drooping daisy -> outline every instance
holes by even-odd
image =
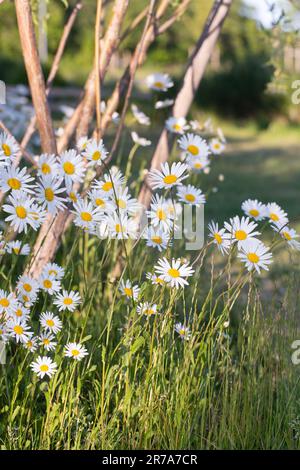
[[[203,194],[201,190],[189,184],[190,185],[184,186],[186,185],[179,186],[178,190],[177,191],[178,200],[187,204],[192,205],[198,206],[206,203],[206,199],[204,194]]]
[[[206,141],[199,136],[194,134],[189,133],[186,135],[184,135],[178,140],[179,146],[184,152],[186,152],[189,157],[200,158],[207,158],[210,153],[210,151]]]
[[[57,294],[57,296],[53,303],[58,307],[59,311],[62,311],[67,310],[71,312],[73,312],[81,302],[81,299],[80,294],[72,290],[70,291],[63,290],[62,293]]]
[[[10,254],[13,253],[16,255],[28,255],[30,252],[30,247],[28,244],[24,243],[24,245],[20,240],[17,240],[7,243],[6,248],[6,252]]]
[[[143,112],[134,104],[132,104],[131,107],[132,112],[135,118],[139,124],[149,126],[150,124],[150,118]]]
[[[176,323],[174,328],[175,330],[179,335],[182,340],[189,340],[191,336],[191,334],[189,328],[185,326],[181,323]]]
[[[16,141],[13,137],[6,134],[0,132],[0,160],[9,165],[13,162],[18,154],[19,150],[19,147]]]
[[[89,141],[88,142],[83,153],[83,156],[89,160],[91,166],[92,165],[102,165],[102,162],[106,159],[108,155],[108,151],[105,147],[102,138],[98,143],[96,139],[93,139]]]
[[[45,218],[46,214],[40,207],[35,204],[33,200],[24,193],[16,191],[15,194],[9,195],[8,200],[9,204],[4,204],[2,209],[6,212],[10,214],[5,220],[10,223],[14,230],[19,233],[23,231],[27,234],[28,225],[32,227],[36,231]]]
[[[46,351],[51,351],[55,350],[57,343],[55,340],[55,336],[49,331],[48,331],[44,333],[41,333],[38,339],[39,339],[39,345],[42,346],[43,346]]]
[[[169,209],[168,205],[166,201],[163,197],[159,197],[158,195],[154,195],[151,200],[150,209],[145,213],[150,220],[150,224],[154,227],[162,228],[165,231],[169,231],[176,227],[175,222],[175,218],[176,214],[172,213]]]
[[[93,187],[107,193],[113,193],[115,189],[123,185],[125,181],[124,177],[120,171],[116,167],[112,167],[109,174],[105,174],[103,175],[103,179],[94,182]]]
[[[80,153],[84,151],[86,149],[87,145],[90,141],[91,140],[87,137],[89,136],[84,136],[78,139],[76,146],[77,148]]]
[[[134,143],[143,147],[145,147],[151,145],[151,141],[146,139],[146,138],[141,137],[135,132],[131,132],[131,136]]]
[[[144,315],[148,318],[159,313],[157,310],[157,304],[152,304],[148,302],[143,302],[145,303],[140,303],[137,307],[137,313],[140,315]]]
[[[124,189],[120,187],[116,189],[116,191],[112,194],[111,195],[111,200],[116,211],[122,213],[126,213],[130,215],[135,215],[139,209],[139,205],[137,199],[133,198],[132,199],[129,193],[128,195],[128,189],[126,186]]]
[[[204,171],[208,168],[209,168],[210,162],[210,160],[206,157],[196,157],[198,158],[192,157],[188,157],[185,162],[189,170],[194,171],[192,172],[198,173]]]
[[[219,155],[225,150],[225,146],[223,142],[222,142],[217,138],[213,138],[209,143],[210,148],[212,153],[215,155]]]
[[[125,280],[121,280],[119,288],[120,292],[124,295],[129,299],[137,300],[138,296],[139,296],[140,288],[136,285],[131,285],[133,284],[129,280],[123,281]]]
[[[183,117],[175,118],[177,117],[171,117],[166,120],[166,121],[165,125],[168,131],[172,133],[181,134],[182,134],[187,130],[189,129],[189,126],[188,126],[185,118]]]
[[[166,92],[169,88],[173,87],[174,83],[173,82],[168,74],[156,73],[154,73],[148,76],[147,75],[146,81],[147,87],[153,90],[157,91],[161,91]]]
[[[213,239],[213,243],[216,244],[218,248],[222,254],[227,254],[231,245],[231,235],[230,233],[226,233],[225,228],[219,229],[218,224],[213,221],[208,225],[209,233],[209,237]]]
[[[40,179],[37,185],[37,192],[36,196],[37,200],[50,214],[55,215],[58,211],[63,210],[66,206],[65,207],[66,198],[59,195],[65,192],[66,188],[61,187],[62,179],[52,178],[52,176],[48,176]]]
[[[4,343],[8,342],[10,338],[9,332],[8,332],[6,323],[2,322],[0,322],[0,341],[2,341]]]
[[[57,370],[57,365],[50,357],[44,356],[43,357],[39,356],[36,361],[33,361],[30,366],[35,373],[36,373],[38,377],[43,378],[45,375],[51,378],[56,372]]]
[[[247,240],[255,239],[256,236],[261,234],[259,233],[261,232],[255,231],[257,224],[249,219],[248,217],[242,217],[241,220],[238,216],[234,216],[236,217],[230,219],[230,223],[226,222],[224,224],[225,228],[230,234],[232,242],[237,242],[239,250]]]
[[[278,232],[281,236],[288,244],[291,248],[300,251],[300,242],[296,239],[300,237],[299,236],[294,229],[289,228],[286,224],[281,226],[276,224],[275,226],[273,223],[272,227],[274,231]]]
[[[70,190],[72,191],[67,191],[68,197],[68,201],[73,203],[73,204],[78,202],[78,201],[82,200],[81,195],[76,191]]]
[[[49,276],[53,276],[54,279],[61,280],[64,276],[64,269],[55,263],[47,263],[44,267],[42,273],[43,274]]]
[[[33,334],[26,322],[23,319],[15,317],[10,317],[10,318],[7,323],[7,329],[11,337],[13,337],[18,344],[18,342],[25,343],[30,339]]]
[[[172,99],[167,99],[165,100],[160,100],[155,103],[155,109],[163,109],[172,106],[174,104],[174,100]]]
[[[149,271],[146,275],[146,278],[150,280],[153,285],[159,285],[161,286],[165,284],[165,282],[162,278],[162,277],[156,275],[150,272]]]
[[[7,315],[12,314],[17,304],[17,300],[15,298],[13,293],[10,293],[0,289],[0,314],[4,313],[9,314]]]
[[[99,209],[94,207],[91,202],[85,200],[81,200],[74,204],[74,211],[72,211],[75,215],[74,224],[77,226],[82,228],[86,230],[94,230],[97,223],[102,219],[103,215]]]
[[[155,270],[162,279],[172,287],[178,288],[188,284],[186,277],[190,277],[195,272],[192,268],[188,266],[188,263],[181,264],[181,259],[176,259],[178,260],[172,259],[170,263],[166,258],[164,258],[159,260],[157,265],[155,266]]]
[[[114,206],[109,197],[109,193],[96,189],[92,189],[92,190],[88,192],[88,196],[92,203],[99,211],[109,213],[113,210],[114,210]]]
[[[61,284],[59,280],[57,280],[52,276],[45,273],[41,275],[39,280],[41,289],[45,292],[49,294],[50,296],[60,291],[61,288]]]
[[[241,252],[238,254],[238,258],[240,258],[245,264],[249,272],[254,269],[260,274],[261,269],[268,270],[268,266],[272,261],[272,255],[269,251],[269,248],[264,245],[260,240],[250,239],[245,242],[241,248]]]
[[[37,350],[38,346],[38,338],[36,337],[31,337],[27,342],[23,343],[24,348],[30,351],[31,352],[35,352]]]
[[[57,160],[55,155],[53,154],[42,154],[37,158],[37,162],[38,172],[39,176],[44,176],[44,177],[48,176],[57,177],[59,172],[59,168]]]
[[[82,360],[88,353],[85,347],[83,346],[79,343],[71,342],[73,343],[68,343],[65,347],[64,355],[78,361]]]
[[[241,207],[245,214],[249,217],[251,217],[258,221],[263,220],[266,216],[266,206],[257,200],[247,199],[247,200],[243,202]]]
[[[135,239],[137,236],[137,225],[136,221],[132,218],[130,218],[125,214],[113,212],[106,217],[105,221],[107,225],[108,232],[110,237],[116,239],[126,239],[130,238]]]
[[[155,228],[151,227],[148,229],[147,236],[147,246],[157,248],[161,253],[161,251],[166,249],[167,247],[171,245],[170,237],[168,233],[165,231],[159,228],[153,229]]]
[[[55,315],[51,312],[45,312],[40,315],[40,323],[42,327],[43,328],[55,334],[57,334],[62,328],[62,322],[57,315]]]
[[[10,191],[10,190],[15,191],[22,191],[25,193],[34,193],[34,185],[30,184],[35,179],[27,174],[26,168],[19,169],[12,166],[10,167],[0,167],[0,188],[4,193]]]
[[[85,172],[85,168],[84,163],[81,156],[77,154],[76,150],[72,149],[62,153],[58,161],[59,163],[59,167],[62,177],[64,177],[66,187],[68,191],[72,191],[71,190],[73,183],[82,183]]]
[[[267,204],[267,210],[266,214],[268,218],[269,218],[271,223],[275,223],[281,226],[288,223],[288,218],[287,213],[283,211],[283,209],[276,203],[275,202]]]
[[[189,176],[185,174],[187,167],[185,164],[179,162],[175,163],[175,161],[170,168],[168,162],[165,163],[161,164],[161,171],[154,169],[149,172],[149,180],[153,189],[166,189],[171,188],[180,184],[184,180]]]

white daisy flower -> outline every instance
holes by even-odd
[[[206,157],[196,157],[198,158],[192,157],[188,157],[185,161],[189,170],[194,172],[197,173],[204,171],[209,168],[210,162],[210,160]]]
[[[113,203],[114,209],[115,209],[121,213],[126,213],[130,215],[135,215],[139,209],[139,205],[137,199],[133,198],[130,197],[130,194],[128,194],[128,189],[126,186],[124,189],[119,187],[116,190],[112,195],[111,193],[111,202]]]
[[[25,343],[30,339],[33,334],[30,330],[30,328],[24,320],[20,318],[12,318],[12,317],[8,320],[7,325],[7,330],[11,337],[13,337],[18,344],[18,342]]]
[[[30,304],[35,302],[40,286],[38,282],[34,279],[29,277],[29,276],[24,275],[19,278],[16,288],[23,302]]]
[[[92,190],[88,192],[88,196],[94,206],[100,210],[98,211],[109,213],[113,210],[114,210],[114,206],[109,197],[109,193],[106,192],[101,190],[96,189],[92,189]]]
[[[148,302],[143,302],[145,303],[140,303],[137,307],[137,313],[140,315],[144,315],[148,318],[154,315],[159,314],[160,314],[157,310],[157,304],[152,304]]]
[[[245,214],[249,217],[251,217],[258,221],[262,220],[266,217],[266,213],[267,209],[265,205],[260,202],[256,199],[255,200],[249,199],[247,199],[247,200],[243,202],[241,207]]]
[[[161,164],[161,171],[154,169],[149,172],[149,179],[151,186],[155,189],[167,189],[177,185],[182,184],[180,183],[189,176],[185,174],[187,167],[185,164],[178,162],[177,163],[173,162],[171,168],[167,162]]]
[[[225,144],[218,139],[219,138],[215,138],[210,140],[209,144],[211,151],[214,155],[220,155],[225,149]]]
[[[13,137],[8,135],[5,133],[0,133],[0,160],[4,162],[6,164],[10,165],[10,163],[14,161],[20,150],[18,145],[16,141]]]
[[[131,107],[132,112],[135,118],[139,124],[149,126],[150,124],[150,118],[143,112],[134,104],[132,104]]]
[[[206,141],[199,136],[194,134],[189,133],[186,135],[184,135],[178,140],[179,146],[184,152],[186,152],[189,157],[196,158],[207,158],[210,153],[210,151]]]
[[[154,73],[148,76],[147,75],[146,81],[147,87],[153,90],[158,91],[166,91],[175,85],[168,74],[156,73]]]
[[[74,204],[83,199],[81,197],[80,194],[76,191],[67,191],[68,197],[68,202],[72,202]]]
[[[46,274],[43,273],[40,277],[39,280],[41,289],[50,295],[50,296],[60,291],[61,287],[61,285],[60,281],[55,279],[53,276]]]
[[[119,288],[119,291],[129,299],[137,300],[138,296],[139,296],[140,288],[136,285],[131,285],[133,284],[129,280],[123,281],[125,280],[121,280]]]
[[[179,335],[182,340],[189,340],[191,336],[191,334],[189,328],[185,326],[181,323],[176,323],[174,328],[175,330]]]
[[[44,378],[45,375],[51,378],[57,371],[57,364],[50,358],[46,356],[40,357],[42,356],[39,356],[36,361],[33,361],[30,366],[35,373],[41,378]]]
[[[73,312],[81,302],[81,299],[80,294],[72,290],[70,291],[63,290],[62,293],[57,294],[57,296],[53,303],[58,307],[59,311],[62,311],[67,310],[71,312]]]
[[[64,354],[66,357],[70,357],[78,361],[82,360],[88,353],[85,347],[83,346],[79,343],[71,342],[73,343],[69,343],[65,346],[65,350]]]
[[[255,239],[256,235],[260,235],[260,232],[256,231],[257,224],[248,218],[242,217],[241,220],[238,216],[234,216],[236,217],[230,219],[230,223],[226,222],[224,224],[225,228],[230,234],[231,238],[231,242],[237,242],[239,250],[247,240]]]
[[[170,211],[167,202],[163,197],[159,197],[158,195],[153,195],[150,206],[150,210],[146,211],[147,216],[150,220],[150,224],[154,227],[160,228],[166,231],[170,231],[176,228],[175,221],[176,214]]]
[[[186,203],[186,204],[198,206],[206,203],[206,199],[204,194],[203,194],[201,190],[189,184],[190,185],[184,186],[186,185],[179,186],[178,191],[177,189],[177,194],[179,201]]]
[[[64,277],[65,270],[61,267],[55,263],[47,263],[44,267],[42,273],[44,275],[51,276],[55,279],[60,280]]]
[[[30,185],[31,182],[34,181],[34,178],[27,174],[26,168],[19,169],[12,166],[10,167],[0,167],[0,188],[4,193],[10,191],[10,190],[15,191],[22,191],[25,193],[34,193],[34,185]]]
[[[161,251],[166,249],[167,247],[171,245],[170,238],[169,234],[167,233],[163,230],[159,228],[155,229],[151,227],[148,229],[147,236],[147,246],[157,248],[161,253]]]
[[[77,154],[76,150],[72,149],[64,152],[61,155],[58,162],[60,171],[62,177],[64,177],[66,187],[68,191],[72,191],[71,190],[73,183],[82,183],[85,172],[85,168],[84,163],[81,156]]]
[[[85,230],[94,230],[97,223],[102,219],[103,215],[99,209],[94,207],[91,202],[85,200],[81,200],[74,204],[74,211],[72,211],[75,215],[74,224],[79,227],[83,228]]]
[[[16,304],[13,309],[13,315],[16,317],[21,319],[25,322],[29,320],[30,314],[30,310],[17,301]]]
[[[266,214],[268,218],[269,218],[271,223],[275,223],[281,226],[288,223],[288,218],[287,213],[283,211],[283,209],[276,203],[275,202],[267,204],[267,212]]]
[[[56,349],[57,343],[58,342],[54,341],[55,337],[50,331],[46,331],[46,332],[40,334],[39,339],[38,337],[39,343],[39,345],[43,347],[47,351],[52,351]]]
[[[218,248],[222,254],[227,254],[230,248],[231,244],[231,235],[230,233],[226,233],[225,228],[219,229],[218,224],[213,221],[208,225],[209,233],[209,237],[213,239],[213,243],[217,245]]]
[[[272,261],[272,255],[269,251],[269,248],[264,245],[260,240],[250,239],[245,242],[241,248],[241,252],[237,256],[244,262],[249,272],[254,269],[259,273],[261,269],[268,270],[268,266]]]
[[[6,246],[6,252],[10,254],[13,253],[16,255],[28,255],[30,252],[30,247],[28,244],[24,243],[24,245],[20,240],[16,240],[14,241],[8,242]]]
[[[125,214],[113,212],[113,213],[108,215],[105,219],[107,225],[107,229],[110,237],[116,239],[127,239],[129,238],[136,239],[137,235],[137,225],[136,221],[132,218],[130,218]]]
[[[151,145],[151,141],[146,139],[147,138],[140,137],[135,131],[131,132],[131,136],[134,143],[143,147],[145,147]]]
[[[59,317],[50,312],[46,312],[42,313],[39,320],[41,325],[43,329],[48,330],[53,333],[56,334],[62,329],[62,322],[59,318]]]
[[[296,240],[299,236],[294,229],[289,228],[286,224],[281,226],[276,224],[275,226],[273,223],[272,227],[274,231],[278,232],[281,236],[288,244],[291,248],[300,251],[300,242]]]
[[[80,153],[84,151],[86,149],[87,145],[90,141],[91,140],[87,137],[89,136],[84,136],[78,139],[76,146],[77,148]]]
[[[67,188],[61,187],[62,181],[61,179],[52,178],[52,176],[48,176],[42,178],[37,184],[37,191],[36,198],[39,203],[41,203],[42,207],[46,209],[50,214],[55,215],[59,211],[63,210],[66,206],[65,207],[66,198],[59,195],[66,191]]]
[[[110,174],[105,174],[103,175],[103,179],[94,182],[93,187],[94,188],[102,191],[108,193],[113,193],[115,189],[123,185],[125,181],[125,179],[121,172],[116,167],[112,167],[110,171]]]
[[[2,341],[4,343],[8,342],[10,338],[10,335],[7,329],[7,325],[5,323],[1,322],[0,323],[0,341]]]
[[[170,263],[166,258],[164,258],[159,260],[157,265],[154,268],[156,272],[169,286],[177,288],[182,287],[188,284],[186,277],[190,277],[195,272],[192,268],[188,266],[188,263],[181,264],[181,259],[176,259],[178,260],[172,259]]]
[[[155,109],[163,109],[172,106],[174,104],[174,100],[172,99],[166,99],[164,100],[160,100],[155,103]]]
[[[30,351],[31,352],[35,352],[37,350],[38,346],[38,339],[37,337],[33,337],[29,339],[28,340],[28,341],[24,343],[23,344],[24,348]]]
[[[98,165],[102,165],[102,161],[106,159],[108,155],[108,151],[105,147],[102,138],[98,143],[96,139],[93,139],[88,142],[84,151],[82,155],[89,160],[91,166],[92,165],[96,164]]]
[[[16,232],[21,233],[23,230],[26,234],[29,225],[35,230],[39,229],[38,228],[45,219],[47,213],[41,209],[32,199],[22,192],[16,191],[15,193],[8,196],[8,200],[9,204],[3,204],[3,210],[10,214],[4,221],[11,223],[10,224]]]
[[[57,177],[59,173],[59,168],[57,160],[55,155],[53,154],[41,154],[36,160],[37,165],[38,169],[38,175],[44,177],[48,176]]]
[[[150,272],[149,271],[146,275],[146,278],[150,280],[153,285],[160,285],[160,286],[165,284],[165,281],[160,277]]]
[[[0,314],[4,313],[10,315],[8,314],[12,314],[17,305],[17,301],[15,298],[13,293],[10,293],[0,289]]]
[[[183,117],[175,118],[177,117],[171,117],[167,119],[165,125],[167,129],[167,130],[173,133],[182,134],[187,130],[189,129],[189,126],[188,126],[185,118]]]

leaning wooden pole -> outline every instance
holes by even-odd
[[[221,31],[224,22],[229,12],[233,0],[216,0],[209,14],[203,31],[189,59],[187,67],[182,81],[182,85],[174,103],[173,110],[173,116],[178,117],[185,117],[190,108],[215,46]],[[161,164],[167,160],[169,155],[168,136],[165,128],[162,132],[151,162],[150,169],[160,169]],[[144,207],[148,207],[151,199],[151,191],[146,177],[139,196],[139,201]]]

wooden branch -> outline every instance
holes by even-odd
[[[37,125],[40,135],[43,152],[48,153],[56,153],[56,141],[51,116],[47,100],[45,84],[41,66],[39,58],[33,22],[31,9],[29,0],[15,0],[15,5],[17,17],[18,27],[23,55],[34,107],[37,120]]]
[[[227,16],[232,2],[232,0],[216,0],[207,19],[205,27],[189,59],[180,90],[176,98],[173,108],[173,116],[178,117],[185,117],[189,110],[212,53],[217,40],[220,34],[223,23]],[[168,134],[165,128],[162,132],[151,162],[150,169],[160,169],[162,163],[166,161],[169,155]],[[146,177],[140,193],[138,200],[144,207],[148,207],[151,199],[151,191]]]
[[[97,125],[96,126],[97,140],[100,136],[101,120],[101,90],[100,67],[100,58],[101,22],[102,0],[97,0],[97,11],[96,15],[95,36],[95,80],[94,84],[95,88],[95,99],[96,115],[96,119]]]

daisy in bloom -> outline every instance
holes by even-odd
[[[64,277],[65,270],[61,267],[55,263],[47,263],[46,266],[44,266],[42,273],[44,275],[51,276],[55,279],[60,280]]]
[[[82,136],[78,141],[76,145],[77,148],[80,153],[84,151],[86,149],[87,145],[90,141],[90,139],[86,136]]]
[[[102,138],[98,143],[96,139],[92,139],[92,140],[88,142],[82,155],[89,160],[89,161],[91,165],[98,164],[96,165],[101,165],[103,160],[107,159],[108,152],[105,147]]]
[[[65,350],[64,354],[66,357],[70,357],[74,359],[75,360],[79,361],[84,358],[84,356],[88,355],[86,348],[79,343],[69,343],[65,346]]]
[[[230,223],[226,222],[224,224],[225,228],[229,231],[230,235],[231,242],[237,242],[239,250],[243,244],[248,240],[253,239],[258,235],[260,235],[261,232],[255,231],[257,224],[248,218],[242,217],[241,220],[238,216],[234,216],[236,217],[230,219]]]
[[[217,245],[218,248],[222,254],[227,254],[231,245],[231,237],[230,233],[226,233],[225,228],[219,229],[218,224],[213,221],[208,225],[209,233],[209,237],[213,239],[213,243]]]
[[[114,206],[109,197],[109,193],[106,192],[101,190],[96,189],[92,189],[92,190],[88,192],[88,196],[91,201],[93,205],[99,209],[99,211],[108,213],[112,211],[114,207]]]
[[[191,334],[189,328],[185,326],[181,323],[176,323],[174,328],[175,330],[179,335],[182,340],[189,340],[191,336]]]
[[[35,302],[40,286],[38,282],[34,279],[29,277],[29,276],[24,275],[19,278],[19,279],[16,287],[22,301],[28,304],[31,304]]]
[[[154,227],[159,227],[165,231],[169,231],[176,228],[175,223],[175,213],[170,211],[167,202],[163,197],[159,197],[158,195],[154,195],[151,202],[150,206],[150,210],[145,213],[150,220],[150,224]]]
[[[2,209],[10,215],[4,220],[10,223],[14,230],[19,233],[23,232],[27,233],[28,226],[30,226],[36,231],[45,218],[46,213],[38,206],[34,202],[33,200],[24,193],[19,191],[14,194],[9,195],[8,200],[9,204],[4,204]]]
[[[173,117],[169,117],[171,118],[168,118],[165,124],[167,130],[173,133],[182,134],[187,130],[189,129],[189,126],[188,126],[185,118],[183,117],[177,118]]]
[[[55,350],[57,343],[58,342],[54,341],[55,337],[49,330],[48,332],[42,333],[41,334],[39,337],[39,345],[44,347],[46,351],[51,351]]]
[[[40,285],[41,289],[50,295],[52,295],[60,291],[61,287],[61,284],[59,280],[57,280],[52,276],[50,276],[46,274],[42,274],[39,281],[40,281]]]
[[[204,194],[203,194],[201,190],[189,184],[190,185],[185,186],[183,185],[178,188],[177,192],[178,200],[187,204],[192,205],[198,206],[206,203],[206,199]]]
[[[74,150],[69,150],[62,153],[59,159],[59,167],[62,177],[64,177],[66,188],[70,191],[72,187],[73,183],[82,183],[85,172],[85,168],[84,163],[81,156],[77,154],[76,150],[72,149]]]
[[[269,248],[265,246],[262,242],[257,240],[253,239],[245,242],[241,248],[241,252],[238,254],[238,258],[240,258],[245,264],[249,272],[254,269],[259,273],[261,269],[268,270],[268,266],[272,261],[272,255],[269,251]]]
[[[146,138],[141,137],[135,132],[131,132],[131,136],[134,143],[140,146],[145,147],[151,145],[151,141],[146,139]]]
[[[35,352],[37,350],[38,346],[38,338],[34,337],[31,337],[27,342],[23,343],[23,346],[28,350],[31,352]]]
[[[150,118],[144,113],[134,104],[132,104],[131,107],[132,112],[135,118],[139,124],[149,126],[150,124]]]
[[[161,253],[161,251],[166,249],[168,245],[171,245],[170,241],[170,237],[168,233],[161,229],[155,229],[151,227],[150,227],[147,234],[147,246],[157,248]]]
[[[50,357],[44,356],[43,357],[39,356],[36,361],[32,362],[30,366],[35,373],[36,373],[38,377],[43,378],[44,378],[45,375],[51,378],[56,372],[57,370],[57,365]]]
[[[182,184],[180,183],[189,176],[185,174],[187,167],[185,164],[179,162],[175,163],[175,161],[170,168],[168,162],[161,164],[161,171],[154,169],[149,172],[149,179],[153,188],[156,189],[167,189],[177,185]]]
[[[33,334],[30,330],[29,326],[27,325],[25,321],[19,318],[10,318],[8,322],[7,323],[7,329],[11,337],[13,337],[18,344],[18,342],[25,343],[30,339]]]
[[[123,281],[125,280],[121,280],[119,288],[119,291],[129,299],[137,300],[140,290],[140,288],[136,285],[131,285],[133,284],[129,280]]]
[[[197,158],[199,157],[203,157],[203,158],[207,157],[210,153],[210,151],[206,141],[197,135],[189,133],[186,135],[184,135],[178,140],[179,146],[182,150],[188,154],[188,156]]]
[[[247,216],[253,218],[258,221],[263,220],[266,216],[266,206],[257,200],[253,200],[249,199],[242,203],[242,209]]]
[[[146,275],[146,278],[150,280],[153,285],[161,285],[165,284],[165,281],[160,277],[150,272],[149,271]]]
[[[276,224],[277,225],[272,225],[273,230],[279,233],[284,240],[287,241],[288,245],[293,249],[300,251],[300,242],[296,240],[299,236],[294,229],[289,228],[288,226],[284,225],[281,226]]]
[[[273,222],[281,226],[288,223],[288,218],[287,213],[283,211],[283,210],[279,205],[274,202],[272,203],[267,204],[266,215],[270,220],[271,224]]]
[[[107,225],[108,232],[110,237],[116,239],[126,239],[130,238],[135,239],[137,236],[137,225],[136,221],[132,218],[128,218],[126,214],[113,212],[106,217],[105,221]]]
[[[17,304],[17,302],[13,294],[14,293],[9,293],[1,289],[0,290],[0,314],[4,313],[9,314],[13,313],[13,311]]]
[[[72,211],[75,215],[74,224],[77,226],[82,228],[86,230],[93,230],[95,226],[101,219],[103,215],[99,209],[94,207],[92,203],[86,200],[81,200],[74,204],[74,211]]]
[[[36,198],[39,203],[41,203],[42,207],[46,209],[51,214],[55,215],[58,211],[62,210],[66,207],[64,203],[66,201],[65,197],[58,196],[65,192],[66,188],[61,187],[62,181],[61,179],[55,179],[50,176],[46,176],[48,177],[43,177],[37,185],[37,191]]]
[[[40,323],[42,327],[46,330],[48,330],[52,333],[57,334],[62,328],[62,323],[58,316],[55,315],[51,312],[45,312],[40,315]]]
[[[195,271],[185,263],[181,264],[181,259],[176,259],[178,260],[172,259],[170,263],[166,258],[164,258],[159,260],[157,265],[155,266],[155,270],[163,280],[171,286],[176,288],[183,287],[188,284],[185,278],[191,276]]]
[[[172,99],[167,99],[165,100],[160,100],[155,103],[155,109],[163,109],[172,106],[174,104],[174,100]]]
[[[148,302],[143,302],[145,303],[140,303],[137,307],[137,313],[140,315],[144,315],[148,317],[148,318],[151,316],[159,313],[157,310],[157,306],[156,304],[152,304]]]
[[[215,155],[219,155],[225,150],[225,146],[223,142],[222,142],[217,138],[213,138],[209,143],[210,148],[211,152]]]
[[[0,341],[4,342],[4,343],[8,342],[9,338],[10,338],[9,333],[8,333],[6,324],[0,322]]]
[[[203,171],[208,168],[209,168],[210,162],[210,160],[206,157],[196,157],[198,158],[192,157],[188,157],[185,162],[186,162],[188,169],[194,172],[198,173]]]
[[[30,310],[22,305],[20,302],[17,302],[13,309],[13,315],[16,317],[22,319],[25,323],[29,318],[30,314]]]
[[[42,154],[38,157],[37,157],[36,161],[38,168],[38,175],[43,177],[50,176],[54,177],[58,176],[59,170],[58,163],[55,155],[53,154]]]
[[[166,91],[170,88],[173,87],[174,83],[173,82],[168,74],[156,73],[154,73],[148,76],[147,75],[146,81],[147,87],[153,90],[158,91]]]
[[[10,190],[15,191],[22,191],[25,193],[33,193],[33,186],[29,184],[35,179],[27,174],[26,168],[21,169],[12,167],[4,167],[0,168],[0,188],[4,193],[10,191]]]
[[[53,303],[58,307],[59,311],[62,311],[67,310],[71,312],[73,312],[81,302],[81,298],[79,294],[73,290],[69,292],[63,289],[62,293],[57,294],[57,296]]]
[[[114,190],[124,184],[125,180],[122,174],[116,167],[112,167],[110,171],[110,174],[104,174],[103,179],[95,182],[93,186],[96,189],[98,189],[106,193],[113,193]]]
[[[19,151],[19,147],[17,143],[13,137],[8,135],[4,133],[0,133],[0,160],[5,162],[3,163],[5,163],[9,164],[14,161]]]
[[[73,203],[73,204],[78,202],[78,201],[82,199],[79,193],[75,191],[67,191],[68,197],[69,198],[68,201]]]
[[[27,243],[23,244],[22,243],[20,240],[17,240],[7,243],[6,248],[6,252],[10,254],[13,253],[16,255],[28,255],[30,252],[30,247]]]
[[[111,199],[115,209],[117,209],[117,212],[124,213],[126,213],[132,215],[136,214],[139,208],[139,203],[138,205],[137,199],[133,198],[130,197],[130,194],[128,194],[128,189],[126,186],[123,190],[123,188],[117,188],[115,192],[111,195]]]

